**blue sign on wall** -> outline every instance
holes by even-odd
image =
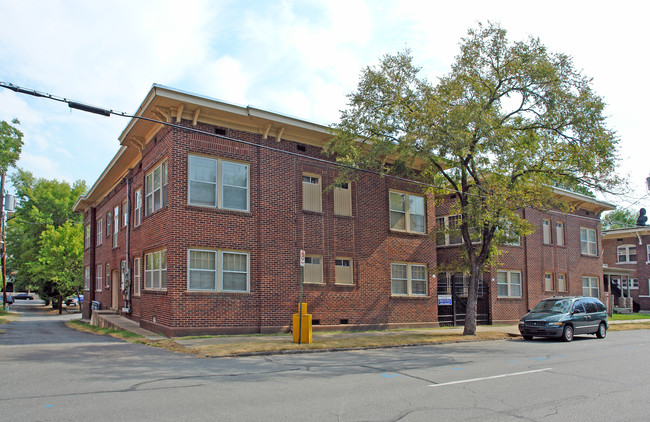
[[[452,299],[451,295],[439,295],[438,298],[438,305],[452,305]]]

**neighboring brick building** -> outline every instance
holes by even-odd
[[[600,215],[603,211],[615,209],[613,205],[585,196],[557,188],[555,193],[574,206],[573,213],[545,212],[530,208],[523,209],[521,215],[538,230],[510,245],[502,247],[498,265],[493,268],[491,272],[483,274],[483,284],[479,290],[478,314],[480,320],[496,323],[515,322],[541,299],[556,295],[576,295],[595,296],[605,300],[603,285],[603,263],[600,233]],[[453,263],[460,254],[461,237],[446,235],[438,238],[437,255],[438,264],[443,267]],[[436,212],[438,224],[453,227],[457,216],[449,215],[452,201],[447,200],[438,206]],[[439,274],[438,294],[451,294],[451,281],[467,284],[467,276],[444,277],[451,274]],[[457,285],[455,289],[458,300],[454,303],[457,319],[462,319],[464,315],[463,297],[467,289]],[[451,305],[439,306],[440,321],[452,314]],[[450,280],[447,287],[442,281]]]
[[[321,149],[330,135],[327,127],[249,107],[241,107],[155,85],[135,115],[149,120],[133,118],[120,137],[121,148],[89,192],[78,200],[74,210],[84,214],[86,275],[84,316],[89,317],[92,299],[139,322],[144,327],[169,335],[270,332],[286,331],[299,301],[299,250],[306,250],[304,297],[315,324],[339,327],[437,326],[437,301],[435,285],[436,249],[432,232],[435,222],[434,205],[418,185],[363,172],[347,185],[331,188],[339,169]],[[160,124],[152,120],[166,121],[174,126]]]
[[[607,286],[611,291],[616,307],[623,308],[630,306],[618,298],[632,298],[632,308],[636,312],[650,313],[650,226],[638,226],[630,228],[607,230],[603,232],[603,260],[605,265],[604,272]]]

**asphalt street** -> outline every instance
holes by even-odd
[[[520,340],[445,344],[419,347],[240,358],[203,359],[143,345],[126,343],[109,337],[82,333],[66,327],[62,321],[70,316],[44,316],[29,310],[31,303],[13,305],[22,314],[16,321],[0,326],[0,421],[78,421],[84,419],[95,421],[194,421],[429,421],[433,420],[542,421],[644,421],[650,420],[650,365],[647,358],[650,344],[650,330],[611,332],[603,341],[591,336],[577,337],[572,344],[549,340],[524,341]]]

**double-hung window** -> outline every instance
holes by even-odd
[[[334,214],[344,216],[352,216],[351,195],[351,191],[349,187],[349,183],[341,183],[340,185],[334,188]]]
[[[124,200],[122,204],[122,226],[123,228],[127,226],[128,224],[128,213],[127,200]]]
[[[111,275],[110,264],[108,263],[106,264],[105,279],[105,283],[106,289],[109,289],[111,284]]]
[[[650,262],[650,244],[646,246],[646,264],[649,264]]]
[[[90,247],[90,225],[86,225],[84,228],[84,249],[86,249]]]
[[[134,295],[138,296],[140,295],[141,287],[141,258],[136,258],[134,259],[133,268],[133,284],[134,282],[133,289]]]
[[[83,288],[87,291],[90,290],[90,268],[89,266],[85,266],[84,269],[84,284]]]
[[[458,245],[462,244],[462,235],[460,231],[461,215],[449,215],[449,216],[436,217],[437,232],[436,233],[436,241],[438,246],[454,245]]]
[[[550,220],[543,220],[543,243],[547,245],[551,244],[551,231]]]
[[[592,229],[581,227],[580,229],[581,251],[582,255],[588,255],[597,256],[596,230]]]
[[[103,280],[102,273],[102,265],[97,265],[96,267],[96,271],[95,290],[97,291],[101,291],[102,289],[102,284]]]
[[[166,290],[167,286],[167,272],[166,249],[145,254],[145,289],[154,290]]]
[[[521,289],[521,273],[518,271],[497,271],[497,296],[504,298],[519,298],[522,296]]]
[[[150,172],[147,175],[145,180],[146,196],[146,206],[145,213],[147,216],[167,205],[167,194],[168,172],[168,168],[167,161],[164,161]]]
[[[396,263],[391,263],[391,291],[393,296],[427,296],[427,275],[426,266],[422,264]]]
[[[102,245],[103,239],[103,219],[99,219],[97,222],[96,229],[96,246],[98,246]]]
[[[120,281],[120,289],[123,290],[125,289],[126,269],[126,261],[124,260],[121,261]]]
[[[309,211],[322,212],[322,199],[321,178],[319,175],[309,174],[302,174],[302,181],[303,209]]]
[[[564,273],[560,273],[559,275],[558,273],[558,291],[563,292],[564,292],[568,291],[566,281],[566,276]]]
[[[421,196],[399,192],[389,191],[390,228],[394,230],[418,233],[426,233],[425,198]]]
[[[556,222],[556,242],[557,246],[565,246],[564,231],[563,223],[561,222]]]
[[[224,209],[245,211],[249,211],[249,166],[246,164],[195,155],[189,155],[188,161],[189,165],[189,185],[188,200],[190,205],[206,206]]]
[[[583,296],[599,297],[599,293],[598,278],[591,276],[582,276],[583,290]]]
[[[240,252],[188,249],[188,290],[201,291],[244,292],[249,292],[249,262],[248,253]]]
[[[348,258],[335,258],[335,284],[344,284],[349,285],[353,284],[353,274],[352,259]]]
[[[636,246],[632,245],[623,245],[617,247],[617,263],[637,263],[637,257]]]
[[[314,283],[323,284],[323,269],[322,262],[323,260],[321,256],[309,255],[305,256],[304,279],[304,283]]]
[[[134,212],[134,227],[136,227],[140,226],[141,222],[142,204],[142,189],[139,189],[135,191],[134,203],[135,201]]]
[[[119,206],[116,206],[114,209],[113,219],[114,217],[113,226],[113,231],[112,248],[116,248],[118,244],[119,220]]]
[[[544,278],[544,287],[545,291],[553,291],[553,277],[552,273],[545,273]]]

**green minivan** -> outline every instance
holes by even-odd
[[[531,340],[535,337],[559,337],[563,340],[569,342],[573,340],[574,335],[583,334],[594,334],[599,338],[605,338],[608,327],[608,320],[606,308],[602,302],[595,297],[564,296],[560,297],[557,296],[543,300],[525,315],[521,319],[519,323],[519,330],[524,340]]]

